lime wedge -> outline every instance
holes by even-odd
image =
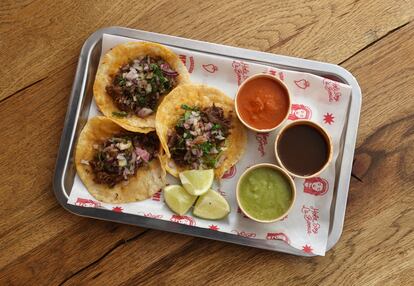
[[[214,176],[214,172],[212,168],[208,170],[190,170],[182,172],[179,175],[182,184],[185,189],[188,193],[192,195],[199,196],[207,192],[211,186],[213,182]]]
[[[195,205],[193,212],[194,215],[205,219],[221,219],[227,216],[230,212],[230,207],[228,203],[224,197],[216,191],[209,189],[205,194],[199,197]]]
[[[185,190],[182,186],[176,185],[169,185],[164,188],[164,198],[166,203],[171,210],[176,213],[180,215],[184,215],[191,207],[194,203],[197,198],[197,196],[193,196],[191,195],[187,192]]]

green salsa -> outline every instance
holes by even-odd
[[[293,198],[291,186],[288,180],[278,171],[269,167],[259,167],[247,173],[242,179],[240,183],[239,196],[239,201],[244,211],[254,218],[265,221],[269,220],[273,220],[284,214],[290,207]]]

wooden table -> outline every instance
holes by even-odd
[[[0,184],[1,188],[0,227],[0,285],[112,285],[176,284],[299,285],[413,285],[414,255],[413,219],[414,163],[414,0],[375,1],[371,0],[311,1],[235,1],[219,4],[213,1],[141,1],[134,3],[125,1],[53,1],[5,0],[0,5],[0,139]],[[339,64],[353,73],[362,87],[363,103],[352,179],[343,234],[338,244],[323,257],[303,258],[203,239],[83,218],[68,213],[57,203],[52,191],[52,179],[57,151],[80,48],[87,37],[98,28],[114,25],[123,26],[200,40]]]

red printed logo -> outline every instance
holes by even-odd
[[[248,64],[241,61],[233,61],[232,66],[237,78],[238,83],[239,87],[243,81],[248,78],[249,68],[248,69]]]
[[[239,236],[247,237],[248,238],[252,238],[256,237],[256,233],[252,232],[248,232],[235,230],[230,231],[238,235]]]
[[[278,78],[283,81],[285,80],[285,73],[283,72],[279,72],[276,70],[272,68],[269,68],[266,73],[267,73],[276,77],[280,77]]]
[[[336,101],[334,102],[338,102],[341,96],[340,88],[338,83],[334,81],[324,78],[323,80],[323,84],[325,89],[328,93],[329,98],[329,102]]]
[[[242,211],[239,206],[237,209],[237,213],[242,214],[244,218],[248,218]]]
[[[114,207],[113,206],[112,211],[122,213],[123,212],[123,208],[121,207],[116,206],[118,207]]]
[[[305,89],[309,87],[310,85],[309,81],[304,79],[300,79],[302,80],[294,80],[295,85],[300,88],[303,89]]]
[[[258,143],[258,150],[260,153],[262,158],[265,154],[265,149],[264,149],[268,142],[269,133],[256,133],[256,136],[255,136]]]
[[[305,253],[312,254],[313,254],[313,250],[311,246],[306,244],[306,245],[303,246],[302,249]]]
[[[320,227],[320,224],[318,223],[319,217],[319,209],[317,208],[312,207],[314,206],[307,207],[303,205],[301,210],[304,216],[306,223],[307,232],[309,235],[313,233],[313,234],[317,234]]]
[[[281,240],[289,244],[290,244],[290,240],[287,235],[281,232],[279,233],[267,233],[266,239],[269,240]]]
[[[77,201],[75,203],[76,206],[86,207],[97,208],[101,207],[101,204],[98,202],[90,199],[78,198],[77,197]]]
[[[218,71],[218,67],[216,65],[212,64],[204,64],[206,65],[202,65],[203,69],[208,72],[211,73],[216,73],[214,72]]]
[[[161,190],[159,191],[153,195],[151,199],[154,201],[160,201],[161,197]]]
[[[302,104],[292,104],[291,112],[290,113],[288,117],[289,120],[307,119],[311,119],[312,115],[312,111],[311,111],[310,107],[306,106]]]
[[[189,73],[192,73],[194,69],[194,60],[193,56],[188,57],[185,55],[179,55],[179,57],[183,63],[186,67]],[[187,62],[187,58],[189,59]]]
[[[237,171],[236,167],[234,164],[230,169],[225,172],[222,177],[224,179],[230,179],[234,177]]]
[[[332,113],[326,113],[324,116],[323,120],[325,124],[328,124],[330,125],[335,122],[334,121],[335,118]]]
[[[313,195],[317,196],[321,196],[325,194],[329,189],[329,184],[327,180],[320,177],[312,177],[314,178],[305,179],[304,183],[303,184],[304,188],[304,192]]]
[[[194,226],[196,225],[195,221],[192,217],[188,216],[171,215],[173,216],[170,219],[170,221],[178,223],[187,225]]]
[[[159,219],[160,219],[164,216],[163,215],[148,213],[144,213],[144,217]]]
[[[209,226],[209,229],[217,231],[219,230],[219,227],[217,225],[213,225],[213,224]]]

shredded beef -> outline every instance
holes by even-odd
[[[230,133],[231,125],[231,114],[225,116],[223,109],[214,105],[201,110],[197,107],[182,106],[185,112],[176,125],[174,129],[170,131],[168,138],[168,145],[170,150],[171,156],[175,163],[179,166],[189,167],[193,169],[206,168],[216,168],[220,163],[220,157],[223,150],[225,141]]]
[[[218,124],[221,126],[222,130],[225,135],[223,136],[227,136],[229,131],[231,127],[231,114],[227,117],[225,117],[224,112],[222,108],[218,107],[213,104],[213,106],[203,109],[203,113],[204,115],[203,120],[206,122],[210,122],[214,124]]]
[[[118,174],[111,174],[103,171],[99,171],[95,173],[95,176],[94,181],[99,184],[105,184],[111,187],[115,186],[115,185],[123,180],[123,176]]]
[[[104,184],[110,187],[113,187],[117,184],[122,181],[128,180],[129,177],[135,175],[138,168],[147,163],[157,156],[160,145],[158,138],[155,132],[151,132],[147,134],[128,133],[130,132],[115,135],[96,147],[96,151],[93,159],[88,162],[92,169],[94,176],[94,181],[99,184]]]
[[[143,118],[147,117],[155,111],[160,97],[166,94],[174,88],[177,84],[178,73],[171,68],[167,62],[160,58],[156,58],[145,56],[134,60],[120,68],[118,72],[113,76],[112,81],[106,88],[107,93],[112,97],[116,106],[122,111],[126,112],[126,114],[131,113]]]

